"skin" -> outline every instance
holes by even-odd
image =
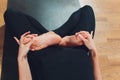
[[[102,80],[101,71],[100,72],[100,67],[97,54],[97,50],[94,42],[92,38],[93,32],[93,30],[90,35],[89,33],[85,31],[82,31],[76,34],[79,38],[83,40],[84,44],[89,50],[91,54],[90,53],[93,65],[94,77],[95,80]],[[84,38],[82,35],[82,34],[85,36]]]
[[[94,42],[92,38],[92,36],[93,32],[92,31],[90,35],[88,32],[84,31],[79,31],[81,32],[77,32],[75,35],[69,36],[64,37],[65,40],[63,40],[63,43],[65,43],[64,46],[72,46],[71,44],[72,42],[73,46],[78,45],[76,46],[80,45],[84,45],[89,49],[93,65],[94,75],[94,79],[97,80],[102,80],[101,73],[100,69],[99,64],[97,53],[97,50]],[[24,33],[21,37],[19,41],[15,36],[14,38],[19,45],[18,58],[19,75],[19,80],[32,80],[32,78],[29,65],[28,63],[27,56],[28,51],[31,50],[31,47],[36,40],[37,36],[38,38],[37,34],[30,34],[30,32],[25,32],[27,33]],[[60,39],[61,41],[59,41],[59,43],[55,43],[58,44],[61,46],[60,42],[61,43],[62,40],[62,39]],[[66,43],[67,41],[67,45]],[[52,45],[51,43],[50,45]],[[25,73],[27,74],[24,74]]]
[[[28,63],[27,54],[30,49],[31,44],[34,42],[35,38],[35,36],[31,35],[33,36],[29,35],[31,36],[27,39],[31,38],[30,39],[30,41],[26,43],[24,41],[25,37],[26,39],[27,37],[30,33],[31,32],[28,32],[24,33],[21,37],[19,41],[15,36],[14,38],[19,45],[18,58],[18,64],[19,76],[19,80],[32,80],[32,78],[29,65]]]
[[[56,44],[60,43],[60,42],[62,38],[58,35],[53,32],[54,31],[50,31],[48,32],[38,36],[39,35],[35,34],[28,35],[24,38],[24,42],[27,43],[32,39],[28,37],[31,37],[32,35],[35,36],[35,40],[34,41],[30,47],[30,50],[35,51],[36,50],[40,50],[52,45],[56,45]]]
[[[34,36],[36,37],[35,40],[30,47],[30,50],[35,51],[36,50],[40,50],[52,45],[56,45],[68,47],[79,46],[83,45],[83,41],[81,39],[77,39],[77,36],[76,35],[66,36],[62,38],[57,34],[52,31],[48,32],[38,36],[37,34],[27,35],[25,39],[24,40],[25,43],[29,42],[31,39],[32,38],[28,38],[33,35]]]
[[[59,44],[59,46],[72,47],[76,46],[80,46],[83,45],[83,41],[82,40],[77,38],[77,36],[73,35],[69,36],[67,36],[63,37]]]

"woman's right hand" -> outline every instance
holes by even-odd
[[[35,36],[30,34],[30,32],[28,32],[24,33],[22,36],[21,34],[20,40],[16,37],[14,37],[14,38],[19,45],[18,57],[25,58],[27,57],[27,54],[30,49],[30,47],[34,41],[35,40]],[[26,43],[25,39],[29,39],[28,40]],[[29,37],[28,38],[28,36],[29,36]]]

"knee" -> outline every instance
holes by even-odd
[[[86,6],[82,7],[82,10],[87,11],[92,11],[93,13],[93,8],[89,5],[84,5]]]
[[[91,9],[93,8],[89,5],[85,5],[84,7],[83,5],[83,9]]]
[[[87,14],[94,16],[94,12],[92,7],[88,5],[85,6],[81,8],[82,13],[84,13],[85,15],[89,15]]]
[[[4,17],[5,19],[8,18],[13,15],[14,11],[11,9],[7,9],[4,14]]]

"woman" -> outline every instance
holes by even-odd
[[[88,31],[90,33],[92,30],[94,35],[95,29],[95,19],[94,15],[93,10],[90,6],[85,6],[81,8],[73,13],[70,17],[66,23],[65,23],[60,27],[52,31],[49,31],[44,28],[40,23],[30,16],[20,12],[11,10],[10,9],[6,10],[5,14],[4,15],[6,25],[6,29],[10,31],[11,35],[18,37],[16,38],[15,38],[18,43],[20,44],[19,51],[18,59],[19,67],[20,79],[23,78],[27,78],[27,77],[31,79],[31,76],[29,66],[27,60],[27,52],[30,50],[34,51],[41,50],[48,47],[48,46],[55,45],[69,47],[74,47],[79,46],[78,49],[82,49],[87,52],[89,51],[87,47],[84,45],[82,44],[86,43],[83,41],[87,41],[84,39],[88,39]],[[95,67],[94,66],[95,78],[97,80],[98,76],[96,78],[96,73],[98,73],[97,76],[99,73],[99,69]],[[97,59],[96,57],[94,61],[92,58],[93,62],[93,66],[94,64],[95,66]],[[96,53],[96,50],[91,50],[90,48],[91,53]],[[25,34],[21,37],[20,41],[17,38],[20,38],[20,37],[24,32]],[[24,71],[28,73],[26,75],[23,75]],[[79,38],[79,34],[83,35],[82,36],[82,38]],[[26,31],[31,31],[32,34],[29,34],[31,33]],[[20,64],[25,64],[24,66]],[[85,31],[87,31],[87,32],[83,32]],[[36,33],[38,34],[33,34]],[[82,32],[80,32],[81,30]],[[25,33],[26,32],[28,33]],[[26,50],[23,50],[24,49]],[[98,64],[97,65],[98,67]]]

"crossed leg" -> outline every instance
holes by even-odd
[[[24,33],[28,31],[29,31],[33,34],[36,33],[40,36],[37,36],[35,40],[31,46],[31,49],[40,50],[49,46],[52,45],[58,44],[60,42],[61,38],[60,36],[56,34],[52,31],[48,31],[36,20],[30,16],[25,14],[18,11],[14,11],[14,10],[9,9],[5,12],[4,16],[6,27],[11,33],[12,35],[18,37],[16,38],[20,38],[20,36]],[[25,41],[28,39],[26,38],[27,39],[23,41]]]
[[[95,31],[95,18],[93,10],[90,6],[85,6],[81,8],[80,9],[73,13],[69,20],[62,26],[59,28],[55,30],[55,32],[62,36],[66,35],[68,36],[63,37],[62,40],[59,45],[64,46],[79,46],[83,45],[83,43],[81,39],[77,39],[77,35],[74,34],[81,32],[79,31],[86,31],[90,33],[91,33],[92,30],[93,32],[94,33]],[[62,31],[66,32],[67,33],[63,35]],[[85,46],[81,46],[85,49],[87,48]],[[68,24],[69,22],[69,26]],[[93,37],[94,35],[93,33]]]
[[[80,9],[73,13],[67,22],[57,29],[53,31],[48,31],[38,22],[33,18],[32,17],[27,15],[20,12],[16,12],[11,10],[7,10],[5,13],[4,18],[5,16],[5,22],[8,29],[12,30],[13,35],[18,36],[16,37],[20,37],[20,35],[28,31],[32,31],[30,32],[35,33],[39,34],[38,38],[37,36],[35,42],[33,43],[31,48],[35,48],[35,50],[39,50],[47,47],[52,45],[59,44],[61,46],[79,46],[83,45],[83,43],[81,39],[77,39],[75,33],[81,31],[86,31],[90,32],[95,30],[95,22],[94,13],[91,7],[89,6],[85,6],[81,8]],[[61,38],[62,37],[64,38]]]

